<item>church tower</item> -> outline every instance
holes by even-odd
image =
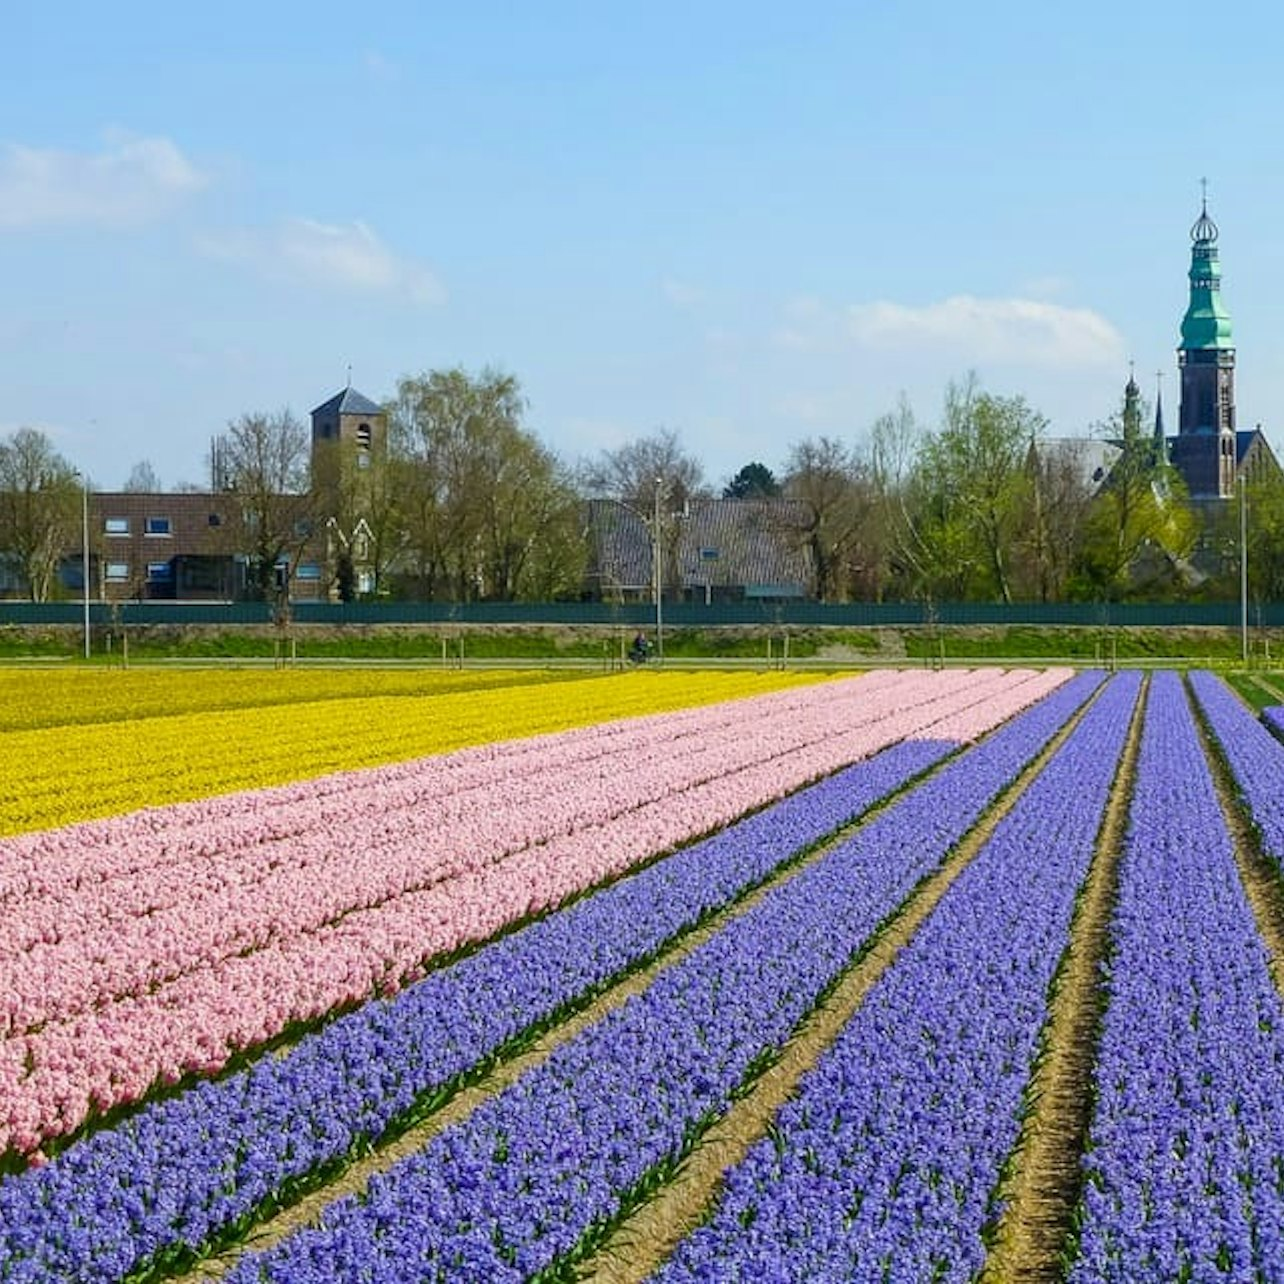
[[[1191,230],[1190,300],[1182,324],[1178,361],[1180,373],[1179,435],[1172,441],[1171,461],[1181,474],[1193,500],[1229,499],[1234,493],[1236,469],[1235,406],[1234,387],[1235,351],[1232,342],[1230,319],[1221,300],[1217,226],[1208,215],[1205,196],[1199,217]]]

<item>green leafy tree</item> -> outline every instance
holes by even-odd
[[[555,455],[521,424],[527,406],[516,377],[487,368],[475,377],[458,368],[401,380],[391,418],[407,558],[416,590],[426,596],[461,601],[480,599],[507,600],[548,592],[562,595],[583,572],[583,541],[578,522],[578,499],[568,474]]]
[[[1138,430],[1143,408],[1126,400],[1124,410],[1106,425],[1106,433],[1119,449],[1119,455],[1089,510],[1077,560],[1076,595],[1112,600],[1142,595],[1181,583],[1187,573],[1187,561],[1199,537],[1199,523],[1191,509],[1183,483],[1174,469],[1164,460],[1157,458],[1152,441]]]
[[[1045,420],[1020,397],[1000,397],[980,391],[974,376],[948,387],[941,429],[923,441],[909,486],[915,525],[915,560],[920,580],[932,597],[988,597],[1011,603],[1018,540],[1031,492],[1026,465],[1030,445],[1044,432]]]
[[[783,488],[770,468],[760,462],[755,461],[744,465],[724,488],[723,499],[776,498],[782,494]]]

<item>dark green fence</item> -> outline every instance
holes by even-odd
[[[876,603],[828,605],[810,601],[773,604],[663,604],[665,628],[724,626],[816,627],[1033,626],[1134,627],[1240,626],[1242,608],[1236,603],[1198,604],[1031,604],[941,603],[929,609],[920,603]],[[554,603],[479,603],[457,604],[400,602],[339,604],[294,603],[292,618],[301,625],[616,625],[632,628],[653,628],[657,614],[651,604],[614,605],[596,602]],[[265,603],[199,603],[129,602],[114,608],[91,602],[90,615],[95,629],[117,625],[271,625],[273,609]],[[83,622],[83,605],[75,602],[50,603],[0,602],[0,626],[74,626]],[[1249,606],[1250,627],[1284,627],[1284,602]]]

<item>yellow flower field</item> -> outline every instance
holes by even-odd
[[[710,673],[648,672],[552,679],[542,673],[507,674],[507,686],[499,673],[362,672],[363,695],[345,695],[333,687],[325,698],[281,697],[291,684],[274,685],[280,674],[191,671],[136,676],[166,680],[153,686],[144,679],[111,692],[117,711],[113,720],[5,731],[0,736],[4,766],[0,784],[0,834],[10,834],[237,790],[274,785],[336,771],[398,761],[497,740],[557,731],[615,718],[664,711],[763,693],[816,680],[814,676],[789,673]],[[47,708],[66,707],[84,674],[67,671],[24,671],[28,701],[34,705],[48,691]],[[163,688],[184,712],[158,715],[157,693]],[[243,703],[253,684],[245,678],[263,680],[263,701]],[[359,675],[345,672],[323,676],[354,682]],[[406,689],[411,677],[422,683],[418,693]],[[379,693],[382,678],[391,694]]]
[[[581,678],[585,675],[562,671],[465,671],[449,669],[306,668],[266,669],[76,668],[66,669],[0,669],[0,732],[87,723],[103,723],[157,716],[305,702],[369,697],[416,696]]]

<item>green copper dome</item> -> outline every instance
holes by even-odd
[[[1229,349],[1233,346],[1231,323],[1220,296],[1220,268],[1216,245],[1218,230],[1204,207],[1192,230],[1192,255],[1189,273],[1190,301],[1181,326],[1181,348],[1185,350],[1200,349]]]

